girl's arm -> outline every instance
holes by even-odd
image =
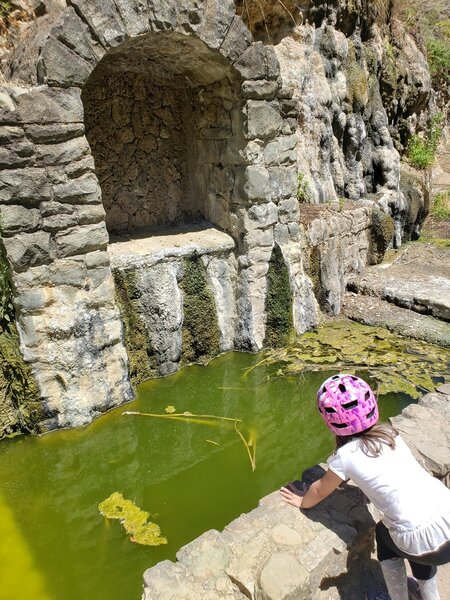
[[[299,508],[310,508],[314,506],[333,492],[343,481],[340,477],[330,470],[328,470],[323,477],[313,483],[303,497],[299,496],[285,487],[281,488],[280,493],[284,502],[285,502]]]

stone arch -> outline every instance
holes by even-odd
[[[118,234],[146,228],[176,225],[205,219],[229,231],[228,209],[235,178],[236,166],[242,159],[239,153],[245,146],[245,139],[235,131],[242,117],[243,100],[240,93],[239,75],[220,53],[211,50],[199,38],[172,32],[148,33],[127,41],[105,54],[91,74],[82,91],[86,133],[96,163],[96,172],[101,188],[108,232]]]

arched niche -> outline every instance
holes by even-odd
[[[226,230],[229,229],[229,206],[234,184],[236,167],[242,160],[239,151],[245,144],[240,123],[243,102],[239,96],[240,85],[237,73],[221,54],[208,48],[200,39],[174,32],[148,33],[132,39],[109,51],[96,66],[82,89],[86,133],[95,161],[96,174],[101,188],[107,227],[110,233],[119,235],[145,229],[165,228],[206,219]]]

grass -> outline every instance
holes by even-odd
[[[424,135],[416,134],[411,136],[408,142],[406,154],[411,165],[417,169],[424,170],[428,169],[434,162],[436,158],[436,151],[442,136],[442,129],[441,125],[443,118],[442,113],[437,113],[431,117],[429,128]]]
[[[430,213],[431,216],[440,221],[445,221],[450,220],[450,190],[443,192],[437,193],[434,197]]]

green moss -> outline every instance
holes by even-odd
[[[37,422],[43,415],[43,409],[36,384],[29,365],[25,362],[20,351],[20,343],[15,321],[14,307],[12,301],[9,273],[9,267],[7,263],[3,246],[0,241],[0,437],[16,435],[20,433],[33,431]]]
[[[310,251],[309,258],[306,270],[308,276],[312,282],[314,295],[321,309],[323,310],[325,306],[325,296],[321,280],[321,252],[319,246],[313,246]]]
[[[337,371],[367,375],[376,382],[380,394],[404,392],[416,399],[426,392],[433,391],[436,386],[430,374],[429,366],[432,361],[434,373],[447,374],[450,361],[450,349],[444,348],[418,340],[402,337],[383,328],[364,325],[345,320],[333,320],[314,331],[307,332],[286,348],[269,351],[258,366],[267,371],[267,367],[273,365],[273,377],[289,377],[312,371]]]
[[[354,111],[359,111],[367,104],[368,98],[368,82],[365,70],[363,68],[357,61],[355,47],[350,41],[346,64],[347,96],[349,101],[352,105]]]
[[[129,374],[132,384],[136,386],[143,381],[147,379],[158,375],[156,357],[154,352],[150,345],[146,328],[144,323],[141,318],[137,304],[139,300],[139,293],[136,284],[136,277],[134,271],[126,271],[114,270],[113,272],[115,283],[116,297],[116,301],[120,311],[123,325],[125,347],[127,351],[129,362]]]
[[[182,362],[185,364],[189,363],[206,361],[220,352],[220,333],[217,322],[215,302],[207,281],[205,268],[199,255],[184,259],[184,274],[180,286],[183,293],[183,313],[182,346]]]
[[[394,234],[394,223],[392,218],[383,211],[378,208],[374,208],[372,212],[371,235],[369,255],[369,264],[377,264],[381,262]]]
[[[265,344],[270,347],[279,347],[284,345],[289,342],[292,337],[293,333],[292,300],[288,270],[279,246],[275,246],[270,260],[267,278],[267,293],[265,306],[266,312],[266,329]]]
[[[102,515],[109,519],[118,519],[126,532],[130,537],[130,541],[144,545],[155,546],[167,544],[167,539],[161,536],[161,532],[158,525],[148,521],[149,513],[144,511],[135,505],[131,500],[124,498],[120,492],[115,492],[97,506]]]

